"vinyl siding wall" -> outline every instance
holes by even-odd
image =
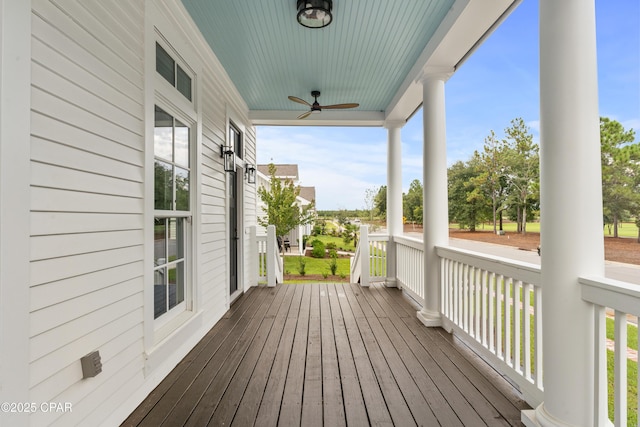
[[[72,413],[35,413],[28,422],[33,425],[93,425],[116,422],[138,403],[228,308],[226,175],[223,171],[218,147],[226,140],[229,111],[244,124],[245,160],[255,164],[255,131],[246,118],[246,108],[219,64],[190,25],[179,1],[153,2],[142,0],[53,0],[32,2],[31,170],[30,307],[30,400],[36,402],[72,402]],[[144,306],[153,278],[146,257],[153,242],[146,239],[153,214],[144,211],[154,204],[144,198],[149,192],[145,164],[149,164],[145,132],[150,128],[144,117],[152,117],[145,92],[145,40],[149,33],[144,14],[154,13],[182,26],[166,39],[179,34],[178,46],[190,45],[198,74],[194,83],[198,90],[201,126],[193,126],[199,146],[192,190],[200,192],[193,210],[193,234],[199,233],[192,256],[197,262],[193,285],[196,326],[178,329],[165,338],[179,344],[165,347],[161,360],[150,366],[147,361],[163,343],[149,337],[153,332],[153,308]],[[104,369],[97,377],[83,380],[80,357],[99,349]],[[243,185],[244,227],[255,224],[255,186]],[[244,233],[244,274],[247,278],[252,254],[247,252],[249,235]]]

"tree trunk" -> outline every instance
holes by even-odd
[[[496,228],[496,215],[497,207],[495,191],[492,195],[493,218],[493,232],[495,235],[497,231]],[[500,229],[502,229],[502,225],[500,220]]]
[[[614,214],[613,228],[614,230],[614,238],[618,238],[618,219],[617,214]]]
[[[527,216],[526,203],[523,207],[522,214],[522,229],[521,231],[523,235],[526,235],[526,220]]]

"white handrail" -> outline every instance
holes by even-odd
[[[256,235],[255,240],[256,240],[257,260],[257,277],[258,283],[263,283],[267,282],[267,235]]]
[[[606,308],[612,309],[614,313],[614,415],[615,426],[627,426],[628,405],[627,394],[628,387],[627,356],[627,320],[629,315],[635,316],[637,321],[640,314],[640,287],[632,284],[602,277],[583,277],[578,280],[582,287],[582,299],[595,305],[595,321],[594,388],[594,417],[598,426],[605,426],[610,424],[608,413],[607,348],[606,325]],[[640,401],[636,408],[640,411]],[[640,373],[637,381],[640,382]],[[640,348],[636,348],[636,353]]]
[[[542,343],[540,267],[536,265],[449,247],[437,247],[437,252],[441,259],[441,309],[445,328],[456,331],[460,337],[519,385],[525,399],[530,405],[537,407],[543,400],[542,367]]]
[[[283,283],[283,261],[280,254],[276,236],[276,230],[274,225],[268,225],[267,230],[266,257],[267,283],[268,287],[274,287],[278,283]]]
[[[394,242],[396,249],[396,279],[399,286],[421,305],[424,305],[424,246],[421,240],[404,236],[394,236]]]

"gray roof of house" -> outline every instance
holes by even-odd
[[[315,201],[316,195],[315,187],[305,187],[301,186],[300,188],[300,192],[299,196],[309,201]]]
[[[298,164],[280,164],[276,166],[276,172],[275,176],[282,179],[287,178],[297,181],[299,179],[298,170]],[[267,176],[269,176],[269,165],[258,165],[257,167],[258,171]]]

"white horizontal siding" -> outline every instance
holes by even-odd
[[[33,3],[32,25],[31,156],[30,320],[30,398],[35,401],[74,402],[72,414],[36,414],[30,419],[33,425],[97,425],[140,400],[161,378],[148,368],[157,369],[163,361],[148,365],[155,349],[147,348],[149,328],[143,317],[152,307],[145,307],[145,254],[152,242],[145,242],[145,187],[145,167],[149,154],[145,152],[145,96],[145,5],[162,13],[182,8],[181,3],[107,0],[45,0]],[[241,101],[227,76],[221,75],[220,66],[192,29],[175,28],[178,40],[167,39],[169,43],[193,49],[201,64],[195,64],[198,116],[202,118],[198,164],[194,166],[194,181],[200,190],[194,212],[194,230],[198,231],[196,301],[203,325],[211,325],[228,309],[228,237],[227,174],[223,172],[218,147],[226,143],[229,109],[234,110],[234,120],[244,127],[245,161],[255,163],[255,129],[250,126]],[[83,380],[79,359],[97,348],[102,356],[103,373],[89,380]],[[244,193],[242,201],[245,220],[242,227],[255,223],[255,186],[241,182]],[[176,332],[178,346],[165,355],[185,354],[189,349],[183,345],[193,337]],[[188,24],[180,15],[166,20],[175,25]],[[244,277],[248,276],[248,257],[244,265]],[[244,239],[245,257],[249,243]]]
[[[34,3],[32,35],[31,195],[30,336],[30,377],[31,397],[40,401],[73,401],[73,412],[64,415],[37,414],[32,417],[32,424],[52,423],[57,416],[61,426],[78,423],[135,377],[139,388],[143,374],[144,250],[144,36],[143,1],[123,3],[114,1],[43,1]],[[92,350],[100,350],[104,372],[91,381],[83,380],[79,359]]]

